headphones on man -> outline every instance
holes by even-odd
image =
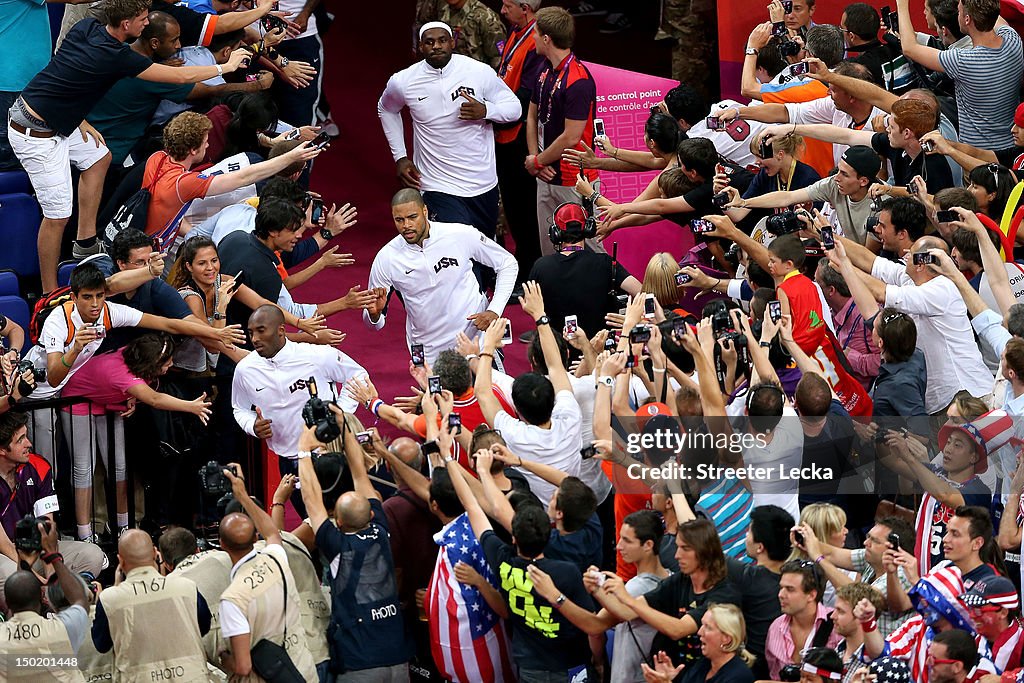
[[[747,413],[749,414],[750,408],[755,395],[762,391],[773,391],[778,393],[785,405],[786,396],[782,389],[777,384],[765,382],[752,387],[747,391],[746,404]]]
[[[569,234],[575,235],[579,234],[583,239],[596,237],[597,221],[592,212],[586,210],[579,204],[572,202],[567,202],[558,206],[552,215],[548,230],[548,237],[552,244],[557,245],[569,241]],[[580,237],[576,237],[571,241],[577,241]]]

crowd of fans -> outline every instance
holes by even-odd
[[[368,280],[323,303],[296,302],[293,291],[325,270],[353,263],[335,239],[358,221],[353,205],[329,206],[309,186],[310,169],[336,132],[321,91],[324,14],[314,2],[106,0],[68,7],[58,49],[51,53],[46,6],[22,1],[0,23],[24,39],[0,79],[0,98],[10,117],[0,141],[0,166],[25,170],[43,215],[38,237],[41,290],[29,329],[0,319],[0,502],[0,680],[471,682],[714,681],[1001,683],[1024,681],[1024,623],[1021,619],[1024,401],[1024,235],[1018,235],[1024,152],[1023,45],[994,0],[926,0],[924,17],[858,2],[844,8],[839,25],[815,24],[813,0],[773,0],[747,40],[739,90],[748,101],[711,102],[682,82],[650,111],[643,150],[621,149],[600,125],[594,77],[574,52],[574,13],[533,0],[503,0],[500,16],[478,0],[417,3],[417,61],[385,83],[377,108],[402,187],[390,202],[396,235],[375,255]],[[380,396],[368,368],[338,349],[346,335],[325,325],[334,313],[359,310],[364,325],[350,335],[375,335],[395,304],[404,307],[412,396]],[[604,245],[664,217],[679,224],[695,246],[658,245],[643,274],[632,275]],[[654,171],[659,174],[633,201],[615,203],[602,195],[602,175]],[[512,336],[505,307],[520,305],[532,328],[520,331],[531,372],[505,373]],[[76,228],[68,285],[57,286],[66,226]],[[256,497],[268,460],[282,477],[269,502]]]

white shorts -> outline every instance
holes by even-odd
[[[87,142],[82,140],[82,135],[77,131],[67,138],[58,134],[48,138],[31,137],[16,130],[8,124],[8,136],[11,147],[29,176],[45,219],[65,219],[71,217],[73,193],[70,164],[74,164],[81,171],[87,170],[110,153],[102,143],[97,147],[95,140],[90,136]]]

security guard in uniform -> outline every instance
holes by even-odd
[[[38,527],[42,536],[42,559],[53,568],[70,605],[53,619],[41,617],[40,582],[32,571],[17,571],[8,578],[4,587],[5,600],[12,615],[11,620],[0,624],[0,640],[3,644],[4,662],[0,667],[0,680],[13,681],[84,683],[84,677],[72,660],[86,636],[88,626],[87,601],[84,589],[79,578],[64,566],[63,557],[57,552],[58,536],[55,524],[50,524],[48,533],[40,523]],[[50,667],[13,666],[18,655],[53,658]]]
[[[124,533],[118,543],[119,570],[114,585],[104,590],[99,598],[92,630],[93,640],[98,652],[114,651],[113,681],[148,683],[155,681],[207,681],[209,677],[201,638],[210,628],[210,614],[207,604],[193,582],[176,576],[161,576],[157,567],[157,553],[149,534],[136,529]]]
[[[252,668],[251,648],[264,639],[283,646],[294,666],[306,681],[319,680],[300,615],[299,593],[279,531],[270,516],[253,501],[245,490],[244,479],[234,474],[242,469],[233,463],[224,471],[231,483],[234,496],[248,514],[230,513],[224,517],[219,528],[221,547],[229,554],[232,564],[230,585],[222,594],[219,612],[222,637],[225,641],[221,657],[225,669],[235,682],[257,683],[262,680]],[[255,550],[257,529],[266,541],[263,551]]]

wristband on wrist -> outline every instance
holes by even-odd
[[[223,68],[220,64],[216,64],[217,74],[219,76],[223,76],[224,73]]]
[[[60,358],[62,363],[65,367],[70,369],[73,366],[67,362],[65,358],[65,354],[62,353]]]
[[[815,564],[819,564],[825,559],[825,555],[824,554],[820,554],[814,561]]]
[[[534,155],[534,165],[535,169],[539,170],[543,168],[543,166],[539,161],[539,155]]]
[[[370,410],[375,416],[379,417],[379,411],[380,407],[385,404],[382,399],[377,398],[371,403]]]
[[[465,360],[470,361],[474,359],[478,358],[478,354],[469,354],[465,356]]]
[[[273,502],[271,505],[271,511],[274,507],[278,507],[284,508],[286,504],[279,502]]]
[[[877,630],[877,619],[873,616],[869,621],[861,622],[862,632],[867,633],[872,632]]]
[[[482,352],[477,356],[480,358],[487,357],[494,358],[493,353],[486,352]]]
[[[58,552],[53,552],[42,555],[42,560],[48,564],[52,564],[57,561],[63,562],[64,559],[62,554]]]

